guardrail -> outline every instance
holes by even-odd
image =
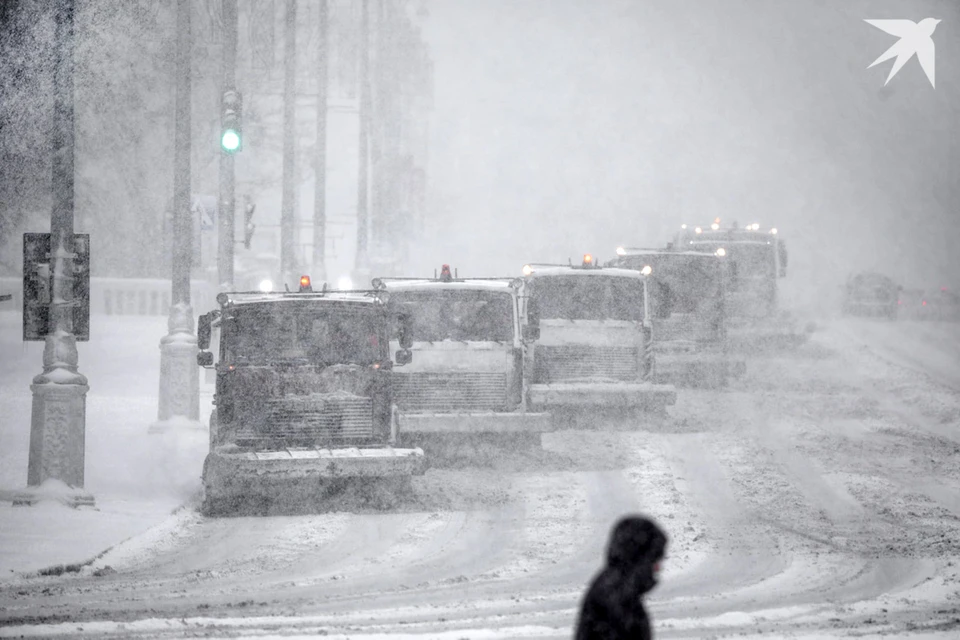
[[[124,315],[163,316],[168,315],[172,293],[170,280],[160,279],[99,278],[90,278],[90,315]],[[206,281],[194,280],[191,283],[191,303],[197,313],[202,313],[217,306],[215,298],[217,291],[215,287]],[[18,278],[0,278],[0,303],[4,294],[10,296],[9,301],[0,305],[0,309],[22,309],[22,280]]]

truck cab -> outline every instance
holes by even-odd
[[[673,250],[669,248],[655,249],[617,247],[617,257],[611,265],[649,273],[647,278],[653,327],[656,381],[686,387],[724,387],[729,378],[740,375],[745,371],[745,361],[726,352],[726,318],[723,271],[723,258],[713,253]]]
[[[523,331],[530,341],[528,350],[529,396],[533,407],[576,419],[611,412],[660,412],[677,401],[674,386],[655,384],[654,379],[653,328],[645,274],[630,269],[599,267],[588,253],[580,266],[529,264],[523,270],[525,278],[522,315]]]
[[[672,246],[675,251],[695,251],[722,257],[727,338],[727,343],[732,351],[753,352],[797,348],[809,339],[808,331],[801,330],[791,312],[781,307],[779,280],[786,276],[788,250],[777,228],[763,229],[756,223],[741,227],[735,223],[723,228],[718,217],[711,225],[691,227],[683,224]]]
[[[205,512],[231,511],[231,506],[249,497],[268,500],[297,488],[316,494],[325,483],[352,478],[389,478],[397,480],[426,471],[422,449],[402,448],[393,391],[394,362],[389,351],[390,317],[379,292],[313,292],[308,285],[295,293],[220,293],[217,298],[220,308],[202,316],[198,324],[198,365],[211,367],[210,336],[215,324],[219,329],[219,358],[217,363],[213,413],[210,424],[210,450],[204,465]],[[402,347],[396,357],[399,362],[409,362],[410,352]],[[404,328],[400,343],[408,345]]]
[[[759,224],[744,226],[721,227],[718,220],[708,226],[683,227],[675,239],[673,246],[676,251],[693,251],[721,256],[724,260],[725,289],[727,298],[727,313],[733,317],[765,318],[776,314],[779,306],[778,293],[778,279],[786,277],[787,259],[786,247],[776,228],[761,229]]]
[[[445,434],[484,434],[494,440],[494,434],[526,434],[539,441],[539,435],[551,428],[548,414],[529,410],[523,375],[523,351],[519,313],[519,291],[523,284],[520,278],[456,278],[448,265],[443,265],[438,278],[376,278],[373,287],[388,292],[392,318],[409,318],[413,362],[394,375],[396,404],[401,412],[405,433],[426,436]],[[399,336],[393,335],[390,348],[399,348]]]

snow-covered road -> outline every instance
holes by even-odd
[[[601,562],[607,532],[618,517],[633,510],[649,513],[664,525],[672,539],[661,582],[650,598],[657,637],[840,637],[887,633],[895,637],[958,637],[960,624],[960,325],[950,324],[842,320],[824,327],[795,353],[751,357],[746,377],[726,392],[682,391],[668,421],[635,425],[630,431],[572,430],[546,435],[542,454],[510,453],[494,463],[467,468],[435,468],[415,481],[413,498],[396,512],[207,519],[185,507],[157,528],[119,545],[75,575],[9,578],[0,583],[0,637],[39,636],[89,637],[278,636],[324,634],[328,637],[570,637],[579,595]]]

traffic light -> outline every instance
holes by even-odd
[[[23,341],[45,340],[50,330],[50,307],[52,302],[54,266],[51,260],[51,236],[47,233],[24,233],[23,270]],[[89,234],[74,234],[73,293],[70,303],[73,311],[73,335],[77,341],[89,341],[90,277],[90,253]]]
[[[246,249],[250,249],[252,237],[256,227],[252,222],[252,218],[255,211],[256,204],[248,201],[245,205],[244,212],[245,223],[244,226],[244,245]]]
[[[222,96],[222,109],[220,143],[222,151],[231,154],[242,150],[242,94],[234,89],[227,89]]]

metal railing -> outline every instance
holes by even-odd
[[[164,316],[169,314],[171,295],[171,284],[169,280],[158,279],[108,278],[90,278],[90,311],[92,315],[119,315]],[[216,306],[216,288],[209,282],[194,279],[191,283],[191,303],[195,311],[201,313]],[[3,308],[21,310],[23,301],[21,278],[0,278],[0,292],[11,295],[12,305],[6,304]]]

